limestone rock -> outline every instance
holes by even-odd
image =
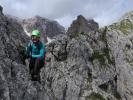
[[[46,43],[47,41],[47,37],[52,38],[57,35],[60,34],[64,34],[65,32],[65,31],[64,27],[59,24],[58,22],[54,21],[44,18],[43,18],[39,16],[35,16],[34,18],[24,19],[21,24],[22,24],[23,27],[26,32],[30,34],[31,33],[33,29],[37,29],[41,31],[42,35],[41,38],[42,36],[43,40],[45,40]]]
[[[0,99],[3,100],[132,100],[133,96],[133,67],[133,49],[132,20],[132,14],[125,17],[118,22],[106,27],[99,29],[98,24],[92,20],[89,21],[82,16],[78,16],[77,21],[76,19],[68,30],[66,34],[61,34],[55,37],[54,36],[55,40],[46,46],[47,51],[46,65],[42,69],[40,73],[41,77],[41,83],[31,81],[28,66],[25,66],[22,58],[21,49],[25,46],[29,39],[29,37],[25,34],[23,29],[19,23],[15,19],[7,17],[1,13],[0,16],[0,52]],[[33,23],[36,20],[32,20]]]
[[[80,14],[74,22],[73,20],[73,22],[70,27],[69,27],[67,32],[68,36],[72,37],[70,38],[78,36],[78,34],[82,34],[87,33],[93,31],[97,31],[99,27],[97,23],[93,20],[89,20],[89,21],[86,19],[81,15]]]

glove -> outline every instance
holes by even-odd
[[[32,57],[32,56],[27,54],[26,57],[27,59]]]
[[[39,61],[42,59],[39,57],[36,59]]]

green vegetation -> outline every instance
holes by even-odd
[[[88,96],[87,96],[85,100],[109,100],[109,98],[105,99],[102,95],[94,92],[93,92]],[[118,100],[122,100],[121,96],[120,95],[116,90],[115,92],[113,92],[114,97]]]
[[[88,96],[87,95],[86,100],[106,100],[103,96],[97,93],[93,92]]]
[[[90,73],[88,73],[88,76],[87,80],[88,82],[92,82],[92,74]]]
[[[112,29],[115,29],[120,31],[126,35],[131,34],[129,33],[133,33],[131,32],[133,29],[133,24],[129,19],[125,19],[123,20],[118,23],[115,23],[109,27]]]
[[[114,97],[118,98],[117,99],[117,100],[121,100],[122,99],[120,94],[116,91],[113,92]]]
[[[72,37],[75,38],[79,39],[82,35],[86,35],[86,33],[84,32],[76,32],[78,33],[74,33],[73,32]]]
[[[97,51],[95,51],[92,56],[92,58],[93,60],[98,59],[101,65],[106,65],[105,61],[106,59],[105,58],[105,54],[104,53],[100,53]]]
[[[106,48],[102,51],[104,52],[94,51],[94,52],[91,58],[92,61],[96,59],[100,62],[100,65],[106,65],[107,63],[106,62],[108,59],[108,64],[112,64],[115,65],[115,63],[114,59],[111,59],[110,57],[108,48]]]
[[[109,54],[109,49],[108,48],[104,48],[104,52],[106,56],[107,60],[108,58],[108,63],[111,64],[115,65],[115,61],[112,57],[112,60]]]
[[[109,47],[108,46],[106,34],[108,30],[108,29],[106,26],[105,29],[102,30],[102,34],[100,38],[100,40],[104,42],[106,46],[106,48],[104,48],[102,53],[101,53],[97,51],[94,52],[93,59],[98,59],[102,65],[103,65],[107,64],[105,62],[107,58],[109,64],[113,64],[114,66],[115,62],[113,58],[111,59],[109,52]]]
[[[81,32],[78,34],[85,35],[85,32]]]
[[[101,37],[100,36],[101,41],[105,42],[107,45],[107,39],[106,35],[108,28],[106,26],[105,29],[103,29]]]
[[[94,52],[91,59],[92,61],[96,59],[100,62],[101,65],[106,65],[106,60],[108,60],[108,64],[113,64],[114,66],[115,62],[113,58],[112,60],[109,54],[109,50],[110,49],[106,48],[102,51],[104,52],[94,51]]]

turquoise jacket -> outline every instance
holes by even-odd
[[[31,56],[33,58],[44,58],[45,50],[45,44],[40,41],[41,42],[36,43],[36,44],[31,41],[27,44],[29,45],[26,47],[26,54]]]

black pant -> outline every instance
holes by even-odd
[[[30,58],[29,68],[30,70],[31,76],[33,80],[37,80],[40,79],[40,70],[44,65],[44,59]]]

